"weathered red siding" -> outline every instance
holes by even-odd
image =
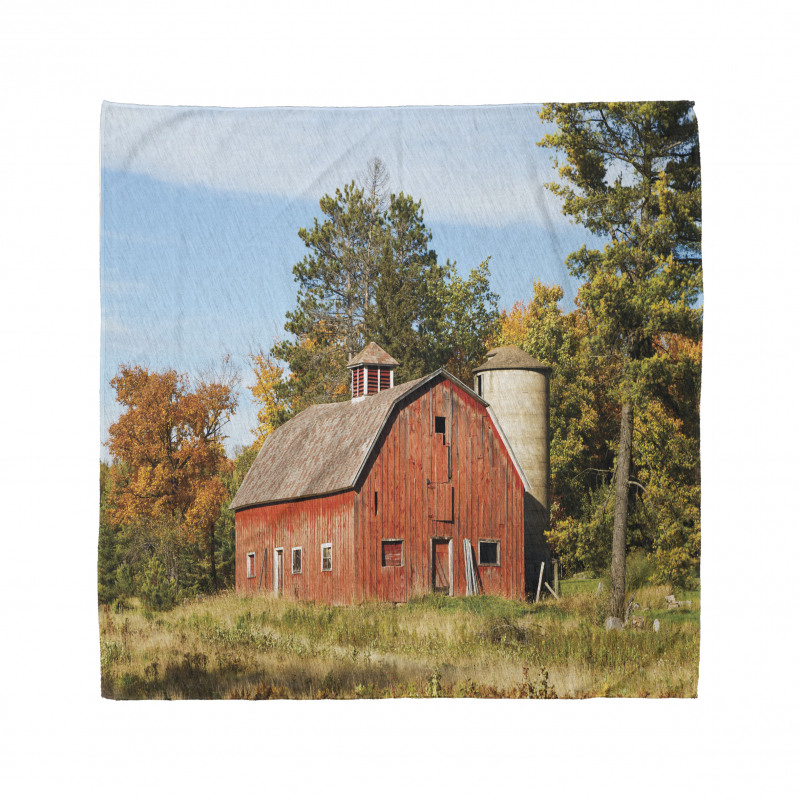
[[[434,540],[449,540],[452,554],[452,594],[466,594],[466,575],[463,540],[470,541],[477,563],[479,539],[499,541],[500,565],[477,567],[483,592],[517,598],[524,596],[523,485],[484,406],[444,377],[432,385],[428,384],[401,402],[373,452],[366,474],[355,491],[355,523],[356,585],[354,595],[359,600],[371,597],[398,602],[406,601],[410,596],[432,591],[434,578]],[[404,539],[404,565],[382,567],[381,542],[388,539]],[[436,417],[445,417],[445,434],[435,433]],[[451,450],[448,471],[448,446]]]
[[[469,541],[477,564],[481,539],[499,542],[499,565],[477,566],[481,592],[517,598],[524,597],[523,484],[483,404],[444,377],[425,385],[400,402],[374,449],[360,482],[354,491],[245,509],[236,512],[237,561],[236,584],[238,592],[274,592],[275,548],[283,548],[283,591],[286,596],[332,603],[352,603],[371,598],[399,602],[447,584],[454,595],[466,594],[465,540]],[[321,544],[329,542],[333,545],[333,568],[329,573],[321,570]],[[293,547],[303,547],[302,573],[292,574]],[[397,545],[389,545],[390,558],[382,559],[382,541],[403,540],[402,558]],[[255,576],[247,578],[247,555],[255,551]],[[444,433],[436,433],[436,417],[444,417]]]
[[[350,603],[356,599],[353,594],[355,584],[353,538],[353,492],[274,504],[239,510],[236,514],[236,591],[247,593],[272,593],[274,589],[274,548],[283,548],[283,592],[287,596],[305,600],[317,600],[333,604]],[[321,568],[321,546],[325,543],[332,543],[332,570],[324,573]],[[292,574],[292,551],[293,547],[302,547],[302,573]],[[247,578],[246,554],[255,551],[255,576]]]

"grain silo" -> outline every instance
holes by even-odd
[[[487,355],[487,361],[473,371],[475,392],[488,402],[490,408],[502,428],[527,479],[525,490],[525,581],[527,593],[536,593],[541,565],[545,563],[544,579],[552,582],[552,566],[549,549],[543,534],[550,522],[549,493],[550,464],[549,449],[549,377],[551,369],[517,347],[505,346],[492,349]]]

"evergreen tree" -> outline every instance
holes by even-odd
[[[381,161],[375,158],[369,165],[365,187],[353,182],[320,200],[323,222],[315,218],[313,228],[298,231],[309,252],[293,269],[298,288],[297,306],[287,314],[286,330],[294,337],[275,344],[270,357],[287,362],[290,371],[286,378],[275,377],[276,362],[262,353],[252,357],[256,379],[254,395],[261,406],[258,434],[261,439],[290,416],[311,405],[349,399],[349,374],[345,364],[372,339],[399,361],[398,383],[418,377],[446,365],[471,382],[470,370],[484,356],[484,344],[497,318],[497,297],[489,289],[488,260],[472,271],[467,279],[460,279],[453,263],[439,264],[436,252],[429,247],[433,236],[424,223],[422,203],[402,193],[386,195],[387,172]]]
[[[653,392],[654,379],[670,365],[664,357],[666,335],[677,334],[698,340],[702,323],[702,308],[697,304],[701,287],[700,230],[700,178],[697,122],[690,102],[546,104],[541,111],[542,120],[556,123],[556,132],[545,136],[539,144],[560,151],[566,159],[560,164],[556,161],[562,181],[547,186],[563,199],[563,212],[608,241],[602,251],[583,247],[570,255],[567,262],[573,274],[585,280],[578,297],[589,316],[595,355],[607,358],[617,371],[616,399],[620,419],[615,470],[615,495],[612,552],[612,593],[610,614],[620,617],[624,614],[625,554],[635,402]]]
[[[109,521],[107,512],[108,506],[108,494],[110,486],[110,467],[106,462],[100,461],[100,521],[98,545],[98,603],[111,603],[117,596],[115,586],[115,574],[120,563],[117,550],[117,543],[119,532],[118,526],[114,525]]]

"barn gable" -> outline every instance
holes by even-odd
[[[432,383],[440,376],[452,382],[486,408],[488,403],[446,371],[441,369],[428,376],[399,385],[368,397],[360,398],[361,402],[346,402],[315,405],[303,411],[269,435],[230,505],[231,510],[239,510],[251,506],[330,494],[355,488],[367,461],[397,405],[412,393]],[[487,410],[522,480],[526,479],[494,415]]]
[[[433,591],[459,595],[468,594],[466,565],[473,562],[479,591],[518,598],[524,595],[523,479],[499,427],[493,421],[483,400],[455,379],[438,373],[439,379],[421,385],[398,402],[362,473],[354,495],[355,570],[354,597],[359,601],[370,597],[393,602],[404,602],[413,596]]]

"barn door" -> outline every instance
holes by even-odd
[[[283,592],[284,582],[283,548],[276,548],[274,551],[274,591],[276,596],[280,596]]]
[[[452,541],[445,539],[432,539],[432,556],[431,560],[432,570],[432,591],[452,595]]]

